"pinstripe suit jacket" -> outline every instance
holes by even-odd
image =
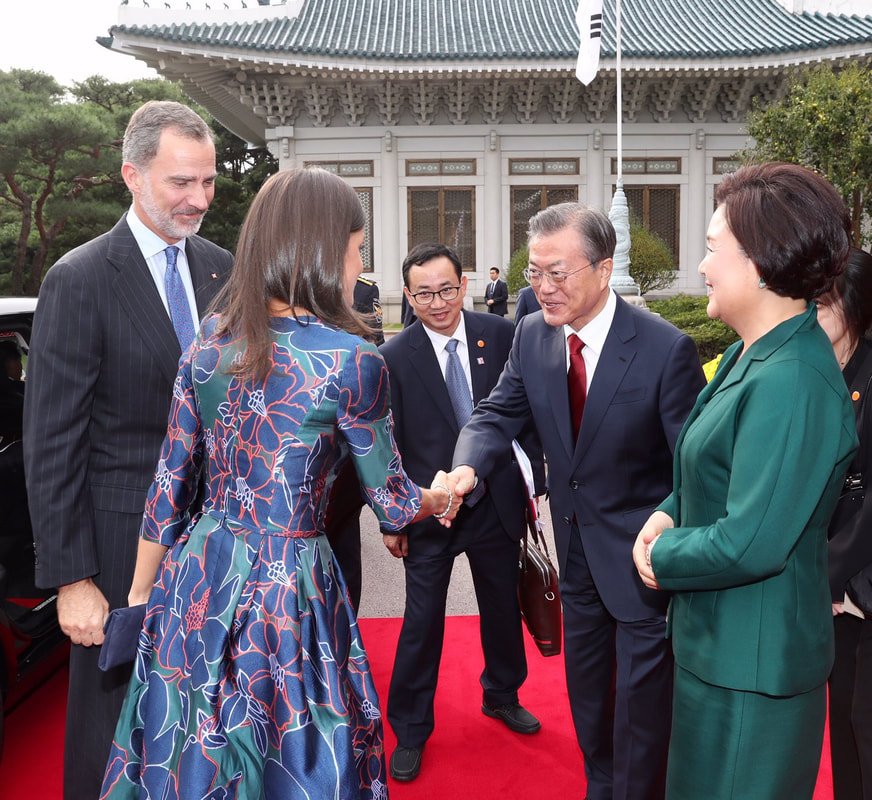
[[[128,587],[114,575],[131,575],[130,552],[135,554],[138,526],[166,427],[172,387],[181,353],[171,322],[129,226],[123,217],[111,231],[68,253],[49,270],[41,287],[27,366],[24,431],[26,480],[37,553],[36,584],[51,588],[94,576],[112,605],[124,601]],[[226,279],[233,261],[230,252],[194,235],[185,244],[200,316]]]

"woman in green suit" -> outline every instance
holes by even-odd
[[[827,572],[827,526],[856,443],[853,410],[829,340],[817,322],[813,299],[828,291],[848,258],[850,221],[842,199],[825,179],[799,166],[772,163],[744,167],[724,178],[715,193],[717,207],[707,231],[707,254],[699,268],[707,283],[708,315],[730,324],[742,339],[726,351],[713,379],[701,393],[679,439],[676,451],[673,492],[643,526],[634,549],[635,564],[645,585],[673,592],[668,624],[675,656],[674,716],[667,777],[667,800],[794,799],[812,798],[820,758],[826,713],[826,683],[833,657],[832,617]]]

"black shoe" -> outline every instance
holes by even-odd
[[[398,746],[394,751],[390,758],[389,769],[390,776],[398,781],[412,781],[417,777],[421,769],[423,746],[419,748]]]
[[[489,717],[501,720],[507,727],[516,732],[524,734],[531,734],[540,730],[541,726],[540,722],[517,702],[491,708],[486,705],[482,704],[482,712]]]

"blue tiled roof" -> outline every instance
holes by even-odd
[[[117,26],[112,30],[168,42],[200,45],[306,59],[328,58],[387,63],[425,61],[531,61],[576,59],[578,36],[574,18],[577,0],[307,0],[298,16],[290,19],[279,6],[269,7],[270,18],[257,22],[211,24],[195,20],[199,12],[191,11],[192,21],[188,24]],[[729,58],[774,55],[872,42],[872,15],[791,14],[774,0],[622,0],[622,56],[655,60]],[[605,0],[601,56],[612,59],[616,53],[614,0]]]

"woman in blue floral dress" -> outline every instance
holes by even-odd
[[[329,484],[343,458],[352,457],[367,501],[384,526],[395,530],[432,513],[448,524],[457,510],[447,486],[422,491],[405,474],[393,440],[386,367],[376,348],[362,340],[368,327],[349,306],[358,273],[365,217],[355,192],[340,179],[316,168],[273,175],[255,199],[241,232],[234,271],[220,301],[221,314],[208,318],[191,350],[183,357],[174,389],[168,429],[147,503],[129,604],[148,603],[133,674],[104,779],[102,797],[293,799],[298,798],[387,798],[381,716],[367,656],[322,528]],[[189,520],[204,462],[207,477],[204,510]]]

